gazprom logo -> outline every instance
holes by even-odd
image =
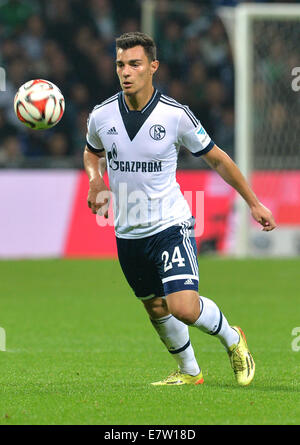
[[[112,151],[112,156],[114,159],[115,161],[117,158],[117,148],[115,142],[112,146],[111,153]]]
[[[137,161],[129,160],[131,161],[118,160],[118,156],[117,147],[115,143],[113,143],[110,151],[107,152],[107,156],[110,169],[114,171],[119,170],[122,172],[144,172],[142,173],[151,172],[149,173],[156,172],[162,172],[162,161],[153,161],[147,162]]]
[[[117,160],[118,153],[117,152],[117,148],[115,143],[114,142],[111,148],[111,151],[107,152],[109,165],[112,170],[117,170],[119,167],[119,163]]]

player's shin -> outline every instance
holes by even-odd
[[[214,335],[219,338],[222,343],[227,349],[234,344],[237,344],[239,341],[239,337],[237,333],[228,323],[226,318],[215,303],[211,300],[205,297],[201,296],[200,299],[200,316],[192,326],[194,326],[207,333],[211,335]]]
[[[194,376],[201,372],[195,357],[193,348],[190,341],[188,329],[188,326],[177,319],[172,315],[168,315],[157,319],[150,319],[160,338],[176,361],[181,372],[185,374],[193,375]]]

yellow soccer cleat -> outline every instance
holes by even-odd
[[[181,373],[179,370],[174,372],[164,379],[164,380],[152,383],[151,384],[155,386],[170,385],[178,385],[191,384],[196,385],[204,383],[203,375],[201,370],[199,374],[195,376]]]
[[[245,336],[241,328],[236,326],[231,326],[238,334],[240,339],[238,345],[234,344],[229,348],[228,352],[232,368],[233,368],[237,382],[240,386],[245,386],[250,384],[254,377],[255,371],[255,364],[251,354],[248,348]]]

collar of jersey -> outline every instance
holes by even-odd
[[[138,111],[134,110],[129,110],[125,100],[123,91],[120,92],[118,98],[119,108],[123,121],[125,128],[130,139],[132,141],[138,132],[152,112],[156,106],[159,101],[161,94],[157,89],[154,89],[152,96],[148,103],[144,106],[142,110]]]
[[[154,91],[150,99],[146,105],[141,109],[143,110],[130,110],[125,100],[124,93],[123,91],[120,92],[120,96],[122,108],[126,113],[134,112],[143,113],[149,108],[150,108],[153,103],[155,103],[156,104],[158,100],[156,100],[156,99],[159,94],[158,95],[158,90],[154,88]]]

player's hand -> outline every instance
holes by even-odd
[[[270,231],[276,228],[276,223],[273,216],[271,211],[261,203],[259,203],[252,207],[251,208],[251,213],[253,218],[259,223],[263,226],[263,231]]]
[[[92,211],[93,214],[99,214],[100,216],[104,215],[105,218],[108,218],[108,210],[110,202],[111,195],[110,191],[101,178],[97,178],[90,181],[90,186],[87,199],[88,206]]]

